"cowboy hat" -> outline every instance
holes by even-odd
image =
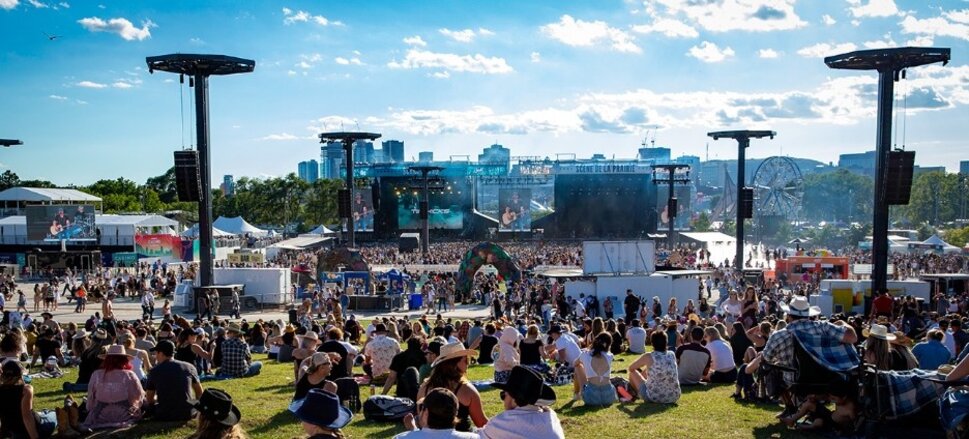
[[[317,341],[317,343],[320,339],[318,334],[314,331],[307,331],[304,335],[300,336],[302,340],[310,340]]]
[[[899,345],[907,346],[911,347],[913,344],[913,340],[900,331],[895,331],[894,333],[895,339],[892,343]]]
[[[784,312],[791,316],[808,317],[813,317],[819,315],[821,312],[820,307],[810,305],[806,296],[794,295],[789,304],[782,304],[781,307]]]
[[[76,340],[85,338],[89,335],[88,334],[84,329],[81,329],[76,332],[72,339]]]
[[[896,336],[894,334],[890,333],[887,326],[878,324],[873,324],[870,328],[863,331],[863,335],[867,338],[875,338],[890,341],[896,340]]]
[[[492,383],[491,387],[500,389],[529,405],[541,405],[545,406],[550,405],[555,402],[556,398],[555,392],[551,387],[544,383],[543,379],[533,370],[519,365],[514,367],[511,371],[507,380],[505,383]]]
[[[335,395],[329,392],[314,388],[309,391],[305,398],[294,401],[290,406],[289,410],[299,419],[304,422],[314,425],[331,429],[338,429],[347,425],[352,420],[352,414],[350,410],[340,404],[339,398]]]
[[[106,350],[104,354],[99,355],[99,359],[104,359],[108,356],[125,356],[130,359],[134,357],[127,353],[124,347],[120,345],[109,345]]]
[[[286,333],[295,333],[296,328],[291,324],[287,324],[284,329]]]
[[[242,330],[239,324],[234,322],[227,325],[226,330],[227,332],[232,333],[242,334]]]
[[[447,344],[441,347],[439,356],[431,365],[432,368],[445,361],[457,358],[464,357],[475,354],[476,350],[465,349],[463,343],[459,342]]]
[[[231,396],[225,392],[217,389],[205,389],[200,397],[198,401],[190,402],[195,410],[218,423],[227,426],[234,426],[241,420],[241,413],[237,407],[233,404]]]

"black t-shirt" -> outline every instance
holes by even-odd
[[[532,365],[541,364],[542,360],[540,350],[544,345],[541,340],[537,340],[531,343],[525,342],[520,343],[520,359],[522,365]]]
[[[61,345],[58,341],[51,339],[43,338],[36,341],[35,346],[39,351],[40,361],[42,362],[46,361],[49,357],[53,356],[57,357],[57,353],[60,349]]]
[[[479,354],[478,364],[491,364],[494,362],[492,352],[498,342],[498,338],[493,335],[484,334],[479,344],[480,356]]]
[[[629,314],[634,314],[639,309],[640,303],[639,298],[634,295],[628,295],[624,300],[624,310]]]
[[[339,364],[335,364],[331,367],[331,371],[327,378],[327,379],[331,381],[349,376],[348,369],[348,365],[351,360],[349,357],[349,351],[340,342],[333,340],[328,340],[320,345],[317,352],[323,352],[336,353],[340,355],[342,359]]]
[[[199,382],[199,378],[195,367],[188,363],[176,360],[170,360],[159,364],[152,368],[148,375],[147,383],[145,389],[155,391],[157,404],[155,411],[154,419],[160,421],[177,421],[188,420],[192,418],[192,407],[189,403],[192,398],[191,389],[194,382]]]
[[[90,378],[97,369],[99,369],[102,361],[99,357],[100,353],[100,350],[89,349],[82,354],[80,363],[78,367],[78,373],[77,384],[89,384]]]
[[[426,362],[423,351],[419,349],[408,349],[394,356],[389,369],[396,372],[399,377],[410,367],[414,367],[418,369]]]

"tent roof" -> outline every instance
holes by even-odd
[[[310,248],[321,244],[334,238],[318,236],[304,236],[302,235],[295,238],[292,238],[281,241],[270,246],[271,247],[299,250],[301,249]]]
[[[250,224],[242,217],[234,217],[230,218],[224,217],[220,217],[213,222],[213,227],[220,229],[233,234],[242,235],[248,233],[255,236],[265,236],[267,232]]]
[[[317,227],[311,231],[306,234],[318,235],[323,235],[332,234],[337,233],[329,229],[324,225],[322,225],[322,224]]]
[[[735,242],[736,238],[733,237],[720,232],[681,232],[680,235],[699,242]]]
[[[937,245],[948,246],[950,245],[943,240],[937,235],[933,235],[927,239],[922,244]]]
[[[133,215],[95,214],[95,224],[99,226],[107,225],[114,226],[156,227],[174,227],[178,225],[178,222],[158,215]],[[26,217],[22,215],[16,215],[0,219],[0,225],[26,225]]]
[[[99,202],[103,200],[96,196],[75,189],[45,188],[14,187],[0,192],[0,201],[16,201],[39,202]]]
[[[184,237],[195,237],[199,235],[198,229],[199,227],[197,223],[190,228],[182,232],[180,235]],[[231,233],[226,232],[215,227],[213,227],[213,236],[216,237],[231,236],[235,236]]]

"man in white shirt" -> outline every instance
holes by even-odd
[[[631,327],[626,332],[626,338],[629,344],[628,351],[635,354],[642,354],[646,352],[645,344],[647,335],[647,331],[641,327],[641,323],[637,318],[631,321]]]
[[[555,359],[560,365],[556,375],[567,377],[569,380],[574,372],[575,364],[581,354],[578,338],[573,334],[569,332],[563,332],[563,328],[559,325],[552,325],[548,333],[554,342],[545,348],[550,357]],[[578,382],[573,379],[573,388],[575,396],[579,394]]]
[[[369,340],[364,350],[366,360],[364,366],[364,371],[370,375],[375,382],[382,383],[385,378],[389,375],[390,365],[394,356],[401,352],[399,343],[395,340],[386,336],[386,328],[382,322],[375,325],[373,340]]]

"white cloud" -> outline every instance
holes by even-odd
[[[192,45],[198,46],[205,45],[205,41],[200,38],[196,37],[194,37],[189,39],[189,43]]]
[[[638,25],[631,27],[634,32],[646,34],[649,33],[660,33],[671,38],[695,38],[700,35],[695,28],[676,19],[668,18],[658,18],[652,24],[646,25]]]
[[[918,36],[906,42],[906,46],[923,47],[930,47],[934,45],[934,38],[930,36],[926,36]]]
[[[42,2],[37,0],[28,0],[29,3],[36,8],[49,8],[50,6],[45,3]]]
[[[590,21],[577,20],[569,15],[563,15],[558,22],[541,26],[542,33],[551,38],[573,47],[590,47],[603,45],[620,52],[633,53],[641,53],[642,51],[634,42],[634,37],[626,32],[610,26],[602,21]]]
[[[419,36],[415,35],[415,36],[403,38],[403,43],[413,46],[426,47],[427,43]]]
[[[496,33],[486,28],[479,28],[477,33],[481,36],[492,36]]]
[[[944,11],[943,15],[950,20],[955,22],[969,24],[969,9],[963,9],[961,10]]]
[[[124,18],[113,18],[106,21],[98,17],[88,17],[77,21],[86,29],[92,32],[106,32],[118,34],[122,38],[128,41],[136,40],[140,41],[151,37],[150,28],[157,27],[152,21],[148,20],[143,21],[141,28],[135,27],[132,22]]]
[[[294,11],[291,9],[285,7],[281,9],[284,16],[283,23],[287,25],[299,22],[302,23],[307,23],[311,22],[321,26],[326,26],[333,25],[338,26],[343,24],[338,21],[332,21],[321,15],[312,15],[314,14],[302,10]]]
[[[70,99],[69,98],[62,96],[54,94],[52,94],[48,96],[50,97],[48,98],[61,101],[65,101]]]
[[[72,6],[69,3],[65,2],[62,2],[58,3],[59,6],[66,9],[68,9]]]
[[[429,74],[428,76],[435,78],[442,79],[447,79],[451,76],[449,72],[447,71],[442,71],[438,72],[434,72]]]
[[[822,23],[828,26],[830,26],[836,24],[837,22],[832,16],[825,14],[822,18]]]
[[[831,44],[825,43],[819,43],[814,45],[802,48],[796,52],[803,57],[816,58],[829,56],[853,51],[857,49],[856,45],[852,43]]]
[[[112,84],[112,88],[127,89],[131,88],[134,86],[132,84],[124,81],[118,81]]]
[[[336,57],[334,60],[335,63],[342,65],[363,65],[362,61],[356,57],[348,58],[340,57]]]
[[[102,89],[108,87],[106,84],[93,82],[92,81],[88,81],[84,80],[86,81],[81,81],[75,84],[76,86],[84,88]]]
[[[779,57],[779,53],[772,49],[769,48],[765,49],[761,49],[758,51],[758,55],[760,58],[771,59],[777,58]]]
[[[87,105],[88,103],[87,101],[81,100],[79,99],[75,101],[75,102],[80,105]]]
[[[19,4],[19,0],[0,0],[0,9],[10,10],[16,8]]]
[[[292,76],[298,75],[297,74],[297,72],[293,70],[289,70],[288,72],[287,70],[287,75]]]
[[[476,35],[475,31],[471,29],[466,29],[457,31],[444,28],[438,30],[443,35],[456,41],[463,42],[467,43],[472,41]]]
[[[867,41],[862,44],[866,49],[870,49],[891,48],[898,47],[898,44],[892,39],[890,35],[886,35],[884,40],[879,40]]]
[[[849,7],[852,16],[856,18],[869,17],[886,17],[898,15],[899,11],[894,0],[868,0],[866,4],[861,4],[856,0],[847,0],[855,6]]]
[[[795,0],[654,0],[645,2],[647,13],[654,16],[667,17],[684,17],[691,22],[706,30],[714,32],[741,31],[751,31],[755,32],[789,30],[807,26],[806,22],[800,19],[794,11]]]
[[[488,74],[505,74],[515,71],[502,57],[488,57],[480,54],[468,55],[461,55],[446,53],[437,53],[413,48],[408,50],[403,60],[399,61],[395,60],[388,63],[388,67],[398,69],[415,69],[419,68],[442,69],[449,71]]]
[[[689,50],[688,55],[707,63],[715,63],[723,61],[728,58],[733,57],[735,53],[732,48],[728,47],[721,49],[714,43],[704,41],[698,46],[694,46]]]
[[[947,15],[947,17],[936,17],[924,19],[919,19],[911,15],[906,16],[900,24],[902,28],[902,32],[908,34],[915,34],[924,36],[941,37],[951,37],[969,41],[969,25],[959,21],[963,19],[963,10],[953,15]],[[969,17],[969,11],[964,14]],[[955,16],[955,20],[951,21],[949,20]]]
[[[536,63],[541,62],[541,54],[538,52],[532,52],[530,56],[530,58],[531,62]]]
[[[300,61],[293,65],[300,69],[307,70],[312,69],[315,65],[319,63],[323,60],[323,56],[318,53],[311,54],[303,54],[299,55]]]
[[[301,138],[297,136],[285,132],[278,134],[271,134],[258,139],[262,141],[285,141],[300,140]]]

